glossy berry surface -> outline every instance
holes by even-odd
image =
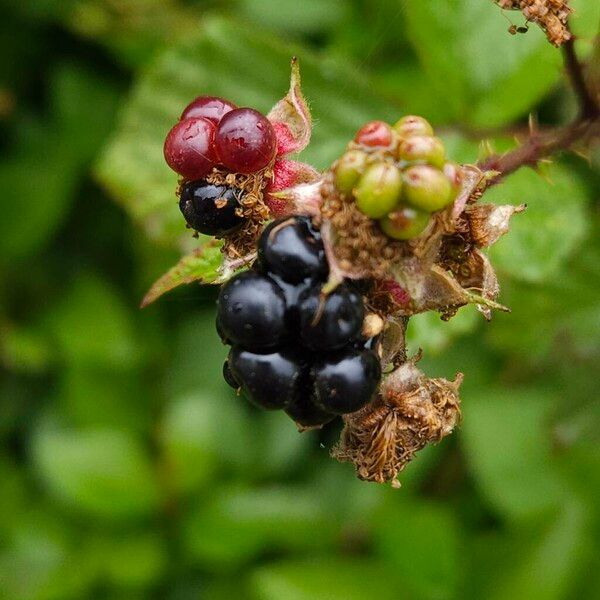
[[[359,335],[364,317],[364,308],[362,297],[346,284],[341,284],[335,290],[325,297],[321,297],[320,288],[316,286],[306,292],[299,300],[300,334],[303,344],[314,350],[330,350],[339,348],[347,344]]]
[[[417,165],[406,169],[404,174],[403,199],[409,204],[416,208],[429,212],[434,212],[442,209],[448,205],[453,199],[455,195],[449,180],[441,171],[433,167],[426,165]]]
[[[336,166],[334,174],[334,182],[337,189],[346,194],[351,194],[361,175],[366,168],[367,156],[362,150],[349,150],[340,158]]]
[[[293,353],[286,350],[281,350],[266,354],[258,354],[235,346],[231,351],[228,360],[229,365],[235,381],[239,382],[247,398],[257,406],[268,409],[281,409],[299,398],[302,390],[302,363]]]
[[[361,177],[354,191],[357,207],[364,214],[373,219],[381,218],[396,207],[399,202],[402,188],[402,176],[400,171],[396,166],[382,162],[370,165]]]
[[[418,236],[423,232],[429,222],[430,217],[430,213],[406,206],[402,206],[397,208],[392,212],[385,216],[379,223],[382,230],[388,237],[399,240],[408,240]]]
[[[216,126],[225,114],[237,108],[236,105],[223,98],[211,96],[200,96],[191,102],[184,110],[179,120],[201,117],[212,121]]]
[[[417,161],[421,161],[437,167],[442,168],[445,162],[445,149],[443,143],[439,138],[432,136],[412,136],[402,141],[399,146],[398,154],[400,159],[410,162]]]
[[[386,148],[392,145],[394,135],[390,126],[386,123],[382,121],[371,121],[360,128],[355,137],[355,142],[364,146],[372,148],[377,147],[382,148]]]
[[[235,188],[213,185],[201,180],[184,184],[181,189],[179,207],[189,227],[199,232],[207,235],[220,236],[230,233],[243,224],[243,218],[235,212],[240,206],[239,199],[241,195],[241,191]]]
[[[210,172],[217,162],[217,158],[214,150],[215,126],[211,121],[203,118],[191,118],[179,122],[170,130],[166,137],[163,150],[165,159],[170,168],[183,177],[188,180],[202,179]]]
[[[429,122],[420,116],[409,115],[401,118],[393,127],[394,131],[398,134],[400,138],[406,138],[417,135],[422,136],[433,136],[433,129]]]
[[[275,348],[282,343],[286,336],[286,304],[284,295],[275,282],[262,274],[252,271],[247,271],[233,277],[221,288],[218,299],[217,318],[224,336],[235,344],[251,350],[263,350]]]
[[[294,399],[285,409],[286,414],[292,418],[296,423],[304,427],[316,427],[321,426],[335,419],[337,415],[319,408],[315,403],[311,391],[304,390],[298,398]]]
[[[275,132],[269,120],[256,110],[249,108],[238,108],[225,114],[218,125],[215,137],[215,148],[220,161],[225,167],[234,172],[245,173],[253,173],[265,168],[274,158],[277,146]]]
[[[278,276],[288,283],[299,283],[306,279],[324,279],[327,275],[328,269],[323,244],[318,230],[314,228],[309,217],[280,218],[267,226],[260,238],[258,245],[258,255],[261,268],[267,272]]]
[[[357,411],[370,401],[376,390],[381,376],[381,368],[378,358],[372,351],[351,348],[323,357],[313,366],[312,373],[314,384],[316,405],[323,410],[338,414],[345,414]]]
[[[225,381],[228,385],[234,389],[239,389],[240,385],[234,376],[229,365],[229,360],[226,360],[223,365],[223,377]]]

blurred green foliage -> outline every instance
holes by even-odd
[[[540,174],[523,169],[486,194],[486,202],[528,203],[528,212],[515,217],[513,231],[491,252],[503,287],[502,301],[514,310],[485,324],[470,306],[447,324],[430,314],[416,318],[408,331],[411,349],[424,348],[423,368],[434,377],[464,371],[464,422],[458,434],[421,454],[402,476],[401,491],[357,481],[350,467],[328,459],[340,424],[300,436],[285,415],[258,413],[229,391],[219,375],[225,353],[213,329],[215,290],[192,287],[177,290],[140,314],[137,306],[147,288],[195,242],[186,234],[173,197],[175,177],[161,162],[162,139],[184,104],[199,93],[221,94],[265,111],[286,91],[290,56],[300,57],[305,92],[316,118],[313,141],[302,157],[322,168],[337,156],[362,121],[419,112],[437,124],[457,160],[474,163],[483,137],[502,150],[514,144],[506,128],[524,126],[529,112],[537,112],[543,126],[562,122],[574,114],[574,100],[563,79],[559,54],[533,26],[526,35],[509,36],[507,18],[520,25],[519,13],[505,14],[485,0],[211,0],[3,0],[0,27],[0,204],[0,599],[25,600],[84,598],[248,599],[252,600],[467,599],[551,600],[600,597],[600,410],[597,380],[600,364],[600,272],[599,215],[600,163],[564,155]],[[573,0],[578,49],[585,56],[600,19],[600,5],[593,0]]]

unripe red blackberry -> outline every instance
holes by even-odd
[[[382,121],[371,121],[362,126],[357,133],[355,137],[355,142],[363,146],[370,148],[387,148],[391,146],[394,140],[394,135],[390,126],[386,123]]]
[[[215,125],[209,120],[202,118],[189,118],[176,124],[168,133],[164,145],[164,156],[169,167],[187,180],[194,180],[201,179],[207,175],[217,163],[217,159],[214,148],[215,132]]]
[[[218,124],[215,136],[215,145],[216,153],[223,165],[233,172],[242,173],[254,173],[266,167],[274,159],[277,147],[277,143],[274,129],[268,119],[256,110],[249,108],[238,108],[226,113]]]
[[[219,97],[207,96],[200,96],[191,102],[184,110],[179,120],[201,117],[212,121],[216,126],[224,115],[232,110],[237,109],[236,105],[225,99]]]

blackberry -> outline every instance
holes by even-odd
[[[228,358],[228,362],[235,381],[239,381],[242,388],[249,400],[257,406],[267,409],[281,409],[298,400],[301,394],[302,361],[294,352],[284,348],[284,349],[267,354],[259,354],[237,347],[233,347]]]
[[[264,271],[279,277],[289,283],[299,283],[308,278],[324,280],[328,273],[328,268],[323,245],[319,231],[313,226],[310,217],[296,217],[279,219],[271,223],[263,232],[258,244],[258,252],[259,262]]]
[[[181,188],[179,207],[189,227],[201,233],[220,237],[232,232],[242,225],[244,219],[236,213],[240,206],[241,190],[223,185],[215,185],[200,180],[186,183]]]
[[[266,409],[282,409],[302,427],[322,426],[338,415],[356,411],[369,401],[376,390],[382,372],[376,352],[377,338],[368,339],[361,333],[365,314],[361,288],[369,285],[369,281],[343,283],[325,297],[321,293],[323,282],[328,272],[328,266],[319,231],[313,226],[309,217],[291,217],[274,222],[265,229],[259,242],[259,261],[254,269],[234,276],[221,290],[218,301],[217,328],[222,339],[233,346],[224,369],[224,376],[232,387],[240,387],[251,402]]]
[[[370,401],[376,390],[381,376],[381,367],[378,358],[372,351],[349,348],[323,357],[313,366],[311,374],[314,382],[315,398],[316,405],[323,410],[337,414],[352,413],[361,408]]]
[[[300,334],[303,343],[308,347],[315,350],[329,350],[342,347],[354,339],[360,332],[364,316],[364,306],[361,296],[345,284],[341,284],[331,293],[325,297],[321,296],[319,287],[314,287],[306,291],[299,300]]]
[[[246,348],[259,351],[276,348],[284,341],[287,333],[285,324],[286,306],[284,294],[274,281],[261,274],[253,271],[248,271],[240,274],[231,279],[221,288],[218,299],[218,307],[217,316],[223,336],[234,343]]]

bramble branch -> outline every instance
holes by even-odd
[[[577,98],[579,107],[579,114],[573,122],[565,126],[548,129],[542,132],[531,126],[527,139],[517,148],[502,155],[492,155],[480,163],[479,167],[483,170],[491,170],[499,172],[498,176],[490,181],[489,186],[497,183],[504,177],[523,166],[535,167],[540,161],[553,155],[558,152],[571,150],[577,146],[585,147],[591,143],[600,136],[600,107],[593,91],[587,86],[582,66],[575,51],[573,36],[562,45],[565,69],[572,87]]]

